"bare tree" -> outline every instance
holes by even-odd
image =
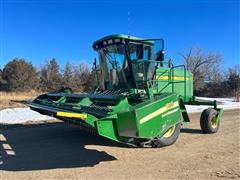
[[[227,81],[230,88],[230,92],[231,90],[233,94],[236,98],[236,101],[239,102],[240,94],[240,66],[239,64],[233,67],[234,68],[229,68],[228,72],[228,76]]]
[[[71,88],[75,91],[82,92],[83,90],[82,84],[81,81],[81,75],[79,69],[76,67],[74,67],[73,74],[73,76]]]
[[[217,53],[212,53],[204,54],[201,48],[197,47],[193,47],[186,53],[180,53],[184,60],[184,63],[187,69],[189,70],[193,73],[194,87],[197,92],[203,89],[204,87],[204,83],[207,82],[220,82],[222,78],[220,70],[221,64],[223,57],[221,54]]]
[[[74,76],[75,82],[77,78],[77,83],[75,84],[80,84],[80,86],[75,88],[75,89],[79,89],[81,91],[88,92],[92,91],[94,84],[94,78],[93,73],[90,68],[86,63],[82,62],[77,66],[75,68],[75,74]],[[76,73],[77,71],[78,75],[76,77]]]
[[[70,62],[67,62],[64,70],[63,77],[63,85],[66,87],[71,87],[73,84],[73,68]]]
[[[81,78],[83,89],[86,93],[87,92],[91,91],[93,88],[93,78],[91,70],[91,68],[89,67],[90,66],[84,63],[80,63],[79,67],[81,75]]]

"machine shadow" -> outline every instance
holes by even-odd
[[[199,129],[194,129],[182,128],[180,132],[183,133],[196,134],[203,134],[201,130]]]
[[[86,167],[93,166],[103,161],[112,161],[117,159],[103,151],[99,151],[94,149],[88,149],[84,146],[89,145],[116,146],[122,146],[112,142],[102,137],[91,135],[81,130],[76,126],[64,123],[58,123],[56,124],[52,123],[49,125],[34,125],[30,126],[28,125],[20,127],[8,128],[0,127],[0,137],[1,135],[0,144],[0,170],[15,171],[42,170],[49,169],[63,168]]]

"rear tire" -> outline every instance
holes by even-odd
[[[179,134],[180,134],[181,124],[182,123],[177,123],[179,124],[176,124],[169,129],[161,138],[156,138],[158,139],[153,140],[153,144],[152,147],[162,147],[171,145],[175,143],[178,138]]]
[[[220,121],[217,122],[217,114],[218,114],[216,110],[211,108],[207,109],[205,109],[202,113],[200,119],[200,125],[203,133],[216,133],[218,131],[220,123]]]

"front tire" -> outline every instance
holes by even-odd
[[[207,109],[205,109],[202,113],[200,119],[200,125],[203,133],[216,133],[218,131],[220,123],[220,121],[217,122],[217,114],[218,114],[216,110],[211,108]]]
[[[177,123],[179,124],[176,124],[167,130],[165,134],[160,138],[155,139],[153,142],[153,147],[162,147],[171,145],[175,143],[178,138],[179,134],[180,134],[181,124],[182,123]]]

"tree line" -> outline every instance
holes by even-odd
[[[189,51],[184,53],[180,53],[184,61],[185,67],[193,73],[194,94],[198,96],[219,97],[236,97],[237,101],[239,101],[240,93],[240,62],[237,61],[236,65],[227,69],[223,69],[224,65],[227,65],[223,61],[223,55],[219,53],[214,53],[210,52],[206,54],[201,48],[197,47],[192,47]]]
[[[32,63],[27,61],[23,59],[19,59],[15,58],[7,64],[5,66],[0,72],[0,91],[23,91],[34,90],[46,92],[47,91],[54,91],[58,90],[63,87],[70,87],[73,91],[84,92],[88,92],[92,90],[94,86],[94,77],[93,72],[89,66],[83,62],[82,62],[77,65],[72,65],[70,62],[66,63],[64,70],[61,71],[60,67],[56,59],[52,59],[46,62],[45,65],[38,69],[32,65]]]
[[[73,91],[84,92],[89,92],[93,90],[96,83],[95,71],[85,63],[83,61],[77,65],[72,65],[70,62],[66,63],[64,70],[61,70],[57,60],[53,58],[49,61],[45,63],[45,65],[38,69],[29,62],[23,59],[14,59],[7,64],[5,66],[0,72],[0,91],[27,91],[32,89],[45,92],[50,91],[55,91],[63,87],[70,87]],[[223,70],[223,55],[216,53],[209,53],[205,54],[201,48],[197,47],[193,47],[188,51],[183,53],[179,53],[182,58],[187,69],[193,73],[194,94],[199,96],[222,97],[240,97],[240,67],[239,63],[233,67]]]

